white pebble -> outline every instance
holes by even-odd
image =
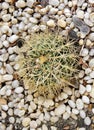
[[[86,125],[90,125],[91,123],[91,119],[88,117],[87,116],[84,120],[84,122]]]
[[[6,95],[9,96],[11,95],[12,91],[10,89],[6,91]]]
[[[9,8],[9,4],[7,2],[3,2],[2,5],[2,9],[8,9]]]
[[[29,20],[31,23],[36,24],[38,23],[38,20],[36,18],[32,17],[30,17]]]
[[[9,64],[6,65],[6,70],[8,73],[9,74],[13,74],[13,69],[11,65]]]
[[[86,96],[82,96],[82,99],[83,103],[89,104],[90,102],[89,98]]]
[[[79,91],[79,92],[81,95],[85,93],[86,89],[82,84],[80,84]]]
[[[3,75],[3,80],[5,81],[9,81],[13,79],[13,75],[9,74],[5,74],[7,75]]]
[[[54,101],[50,99],[46,99],[43,104],[43,106],[47,108],[54,105]]]
[[[94,39],[94,33],[90,33],[89,36],[89,38],[93,43]]]
[[[5,111],[9,110],[8,109],[8,105],[2,105],[2,109]]]
[[[10,123],[14,124],[15,120],[15,118],[14,117],[10,117],[9,120]]]
[[[88,0],[90,4],[94,4],[94,0]]]
[[[76,102],[77,109],[79,110],[83,109],[84,105],[82,100],[81,99],[77,99]]]
[[[59,116],[60,115],[64,113],[66,108],[65,109],[65,105],[63,104],[59,105],[55,110],[55,115]]]
[[[71,100],[69,100],[68,103],[71,108],[75,108],[75,103]]]
[[[25,1],[23,0],[18,0],[16,3],[16,7],[20,8],[24,8],[26,5]]]
[[[26,127],[30,124],[31,119],[28,117],[24,118],[23,117],[22,124],[25,128]]]
[[[91,90],[90,95],[93,99],[94,97],[94,85]]]
[[[3,44],[6,48],[9,47],[9,43],[6,39],[4,42],[3,40]]]
[[[94,72],[93,70],[90,74],[90,77],[93,78],[94,78]]]
[[[75,109],[72,109],[72,113],[76,115],[78,115],[79,114],[79,110]]]
[[[89,49],[86,48],[82,49],[81,54],[81,56],[85,57],[86,56],[87,56],[89,51],[87,50]]]
[[[17,35],[13,35],[9,37],[9,42],[12,43],[16,41],[19,37]]]
[[[92,48],[89,53],[90,56],[94,56],[94,49]]]
[[[15,89],[15,93],[19,93],[18,94],[23,92],[24,88],[23,90],[23,87],[18,87]]]
[[[49,4],[56,7],[57,6],[59,5],[59,0],[49,0]]]
[[[36,0],[27,0],[26,6],[27,5],[28,7],[32,7],[35,1]]]
[[[59,24],[57,25],[63,28],[67,27],[66,26],[66,21],[62,20],[64,19],[59,19],[57,24]]]
[[[91,90],[92,86],[88,84],[86,86],[86,90],[87,92],[91,92]]]
[[[67,112],[66,111],[63,115],[63,119],[66,120],[70,117],[70,114]]]
[[[85,70],[85,74],[89,74],[92,70],[90,68],[86,68]]]
[[[47,21],[47,25],[50,27],[55,27],[55,23],[54,20],[50,19],[51,20]]]
[[[10,14],[6,14],[2,16],[2,18],[4,22],[8,22],[11,18],[11,15]]]
[[[94,68],[94,58],[89,61],[89,66],[92,68]]]
[[[42,126],[42,130],[48,130],[47,126],[44,124]]]
[[[13,88],[17,88],[19,85],[19,81],[18,80],[14,80],[13,82],[12,80],[12,86]]]
[[[77,13],[77,17],[83,19],[84,17],[84,11],[80,10],[78,10]]]
[[[36,121],[32,120],[30,123],[30,128],[35,128],[33,129],[37,128],[37,124]]]
[[[84,119],[86,116],[86,114],[84,110],[80,110],[80,117]]]

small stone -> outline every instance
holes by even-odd
[[[86,114],[84,110],[80,110],[80,117],[84,119],[86,116]]]
[[[65,111],[65,109],[66,109],[64,104],[62,104],[58,106],[55,110],[55,115],[60,116],[58,115],[62,115]]]
[[[83,45],[84,44],[84,40],[82,39],[79,40],[79,45]]]
[[[18,80],[14,80],[13,82],[12,80],[12,86],[13,88],[17,88],[19,85],[19,81]]]
[[[81,99],[77,99],[76,102],[77,109],[79,110],[83,109],[84,105],[82,100]]]
[[[58,11],[58,9],[56,8],[51,8],[49,14],[55,15]]]
[[[0,107],[2,105],[6,105],[7,103],[7,102],[4,98],[0,98]]]
[[[15,118],[14,117],[10,117],[9,120],[10,123],[14,124],[15,120]]]
[[[75,109],[72,109],[72,113],[76,115],[78,115],[79,114],[79,110]]]
[[[81,33],[83,33],[83,35],[87,35],[90,31],[90,28],[79,18],[75,16],[74,15],[73,20],[74,24],[76,27],[80,29]]]
[[[9,110],[8,109],[8,105],[2,105],[2,109],[5,111]]]
[[[9,96],[11,95],[12,91],[10,89],[6,91],[6,95]]]
[[[79,91],[80,94],[83,95],[85,93],[86,89],[82,84],[80,84]]]
[[[32,120],[30,123],[30,128],[34,128],[33,129],[37,128],[37,124],[36,121]]]
[[[89,104],[90,102],[89,98],[86,96],[82,96],[82,99],[83,103]]]
[[[94,97],[94,85],[91,90],[90,95],[93,99]]]
[[[89,75],[88,74],[92,71],[90,68],[86,68],[85,70],[85,74]]]
[[[94,0],[88,0],[90,4],[94,4]]]
[[[62,19],[59,19],[57,24],[59,24],[57,25],[63,28],[67,27],[66,26],[66,22]]]
[[[89,62],[89,66],[92,68],[94,68],[94,58],[92,58]]]
[[[80,128],[78,129],[80,130],[87,130],[83,127],[82,127]]]
[[[88,84],[87,86],[86,84],[86,90],[87,92],[91,92],[92,86]]]
[[[27,0],[27,1],[26,5],[31,8],[33,5],[35,1],[36,0]]]
[[[24,8],[26,5],[25,1],[23,0],[18,0],[16,3],[16,7],[20,8]]]
[[[9,74],[13,74],[13,69],[11,65],[9,64],[6,65],[6,70],[8,73]]]
[[[43,106],[47,108],[54,105],[54,104],[53,100],[49,99],[46,99],[43,104]]]
[[[7,61],[7,60],[9,56],[9,54],[7,53],[3,53],[5,54],[0,55],[0,61],[4,62]]]
[[[56,123],[57,122],[59,117],[55,116],[51,116],[50,120],[52,123]]]
[[[85,74],[85,73],[82,69],[79,73],[79,78],[83,78]]]
[[[90,14],[90,18],[91,22],[94,22],[94,12]]]
[[[2,9],[8,9],[9,8],[9,4],[7,2],[3,2],[2,5]]]
[[[6,14],[2,16],[2,18],[4,22],[8,22],[11,18],[11,15],[10,14]]]
[[[68,8],[64,8],[64,13],[66,17],[70,17],[71,15],[70,9]]]
[[[68,95],[66,93],[62,92],[58,97],[59,100],[62,100],[67,99]]]
[[[67,87],[66,88],[65,86],[63,91],[68,95],[72,95],[72,91],[71,88]]]
[[[94,39],[94,33],[90,33],[89,36],[89,38],[93,43]]]
[[[67,112],[66,111],[63,115],[63,119],[66,120],[70,117],[70,114]]]
[[[48,130],[47,126],[44,124],[42,126],[42,130]]]
[[[17,35],[13,35],[9,37],[9,41],[10,43],[14,43],[19,37]]]
[[[90,74],[90,77],[93,78],[94,78],[94,72],[93,70]]]
[[[91,124],[91,120],[90,117],[86,117],[84,120],[84,122],[86,125],[90,125]]]
[[[59,0],[49,0],[49,4],[56,7],[59,5]]]
[[[24,88],[23,90],[23,87],[18,87],[15,89],[15,93],[19,93],[18,94],[23,92]]]
[[[28,117],[24,118],[23,117],[22,124],[25,128],[26,127],[30,124],[31,119]]]
[[[83,19],[84,17],[84,11],[80,10],[78,10],[77,13],[77,17]]]
[[[75,108],[75,103],[71,100],[69,100],[68,103],[71,108]]]
[[[29,20],[31,23],[36,24],[38,23],[38,20],[36,18],[32,17],[30,17]]]
[[[5,74],[7,75],[3,75],[3,80],[5,81],[9,81],[13,79],[13,75],[9,74]]]
[[[55,27],[55,23],[54,20],[49,20],[48,22],[47,20],[47,25],[50,27]]]
[[[90,56],[94,56],[94,49],[92,48],[89,53]]]
[[[81,56],[83,56],[83,57],[87,56],[89,52],[87,48],[85,48],[81,50]]]
[[[9,47],[9,43],[6,39],[4,42],[3,40],[3,44],[6,48]]]
[[[37,106],[36,105],[35,103],[31,101],[30,104],[30,105],[33,111],[34,110],[35,110]]]

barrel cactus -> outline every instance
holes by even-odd
[[[20,69],[18,73],[19,75],[23,80],[25,86],[29,86],[27,87],[33,94],[33,92],[48,98],[52,98],[54,97],[62,91],[64,87],[68,86],[72,86],[75,87],[75,84],[72,83],[72,80],[75,79],[76,74],[77,76],[79,65],[78,63],[79,59],[79,47],[75,45],[74,46],[74,42],[67,39],[67,38],[60,36],[62,35],[51,33],[39,33],[31,35],[31,36],[30,40],[24,44],[22,48],[19,49],[19,60],[18,60],[20,67]]]

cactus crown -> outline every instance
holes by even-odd
[[[79,52],[79,47],[75,46],[74,43],[74,42],[68,40],[60,35],[52,33],[42,33],[38,34],[33,34],[30,40],[21,48],[20,47],[20,52],[19,59],[20,67],[19,74],[21,78],[22,76],[25,85],[29,86],[29,90],[33,91],[31,92],[36,92],[40,95],[42,95],[46,97],[53,97],[59,93],[63,88],[64,87],[69,86],[73,86],[73,84],[71,84],[71,81],[75,76],[78,72],[78,68]]]

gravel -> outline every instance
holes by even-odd
[[[10,0],[5,0],[0,3],[0,20],[1,18],[0,25],[0,61],[0,108],[1,112],[0,117],[0,130],[7,130],[18,129],[25,130],[29,129],[36,130],[49,130],[48,122],[54,123],[54,124],[58,122],[61,116],[64,120],[68,120],[71,117],[77,121],[78,115],[83,119],[86,126],[92,125],[92,121],[94,122],[93,118],[88,116],[88,111],[92,111],[94,113],[94,71],[94,50],[93,46],[94,36],[94,15],[93,8],[94,0],[78,0],[80,1],[74,0],[70,1],[66,0],[63,3],[62,0],[49,0],[41,1],[42,7],[36,3],[36,0],[25,0],[27,1],[21,0],[16,1]],[[74,33],[70,35],[72,39],[75,36],[78,41],[77,41],[81,47],[81,51],[79,52],[81,57],[81,64],[82,68],[79,74],[79,83],[78,87],[73,88],[65,87],[62,91],[60,95],[54,99],[46,99],[42,96],[36,97],[32,94],[26,89],[25,90],[22,81],[18,77],[17,72],[19,69],[19,64],[16,63],[18,54],[16,41],[20,38],[23,38],[28,41],[32,33],[40,32],[40,31],[44,32],[48,29],[57,31],[57,26],[60,34],[66,36],[69,31]],[[54,126],[50,125],[51,130],[59,130],[59,127]],[[83,128],[78,128],[78,130],[85,130],[85,128],[81,127]],[[25,88],[29,88],[26,85]],[[47,2],[45,3],[42,2]]]

